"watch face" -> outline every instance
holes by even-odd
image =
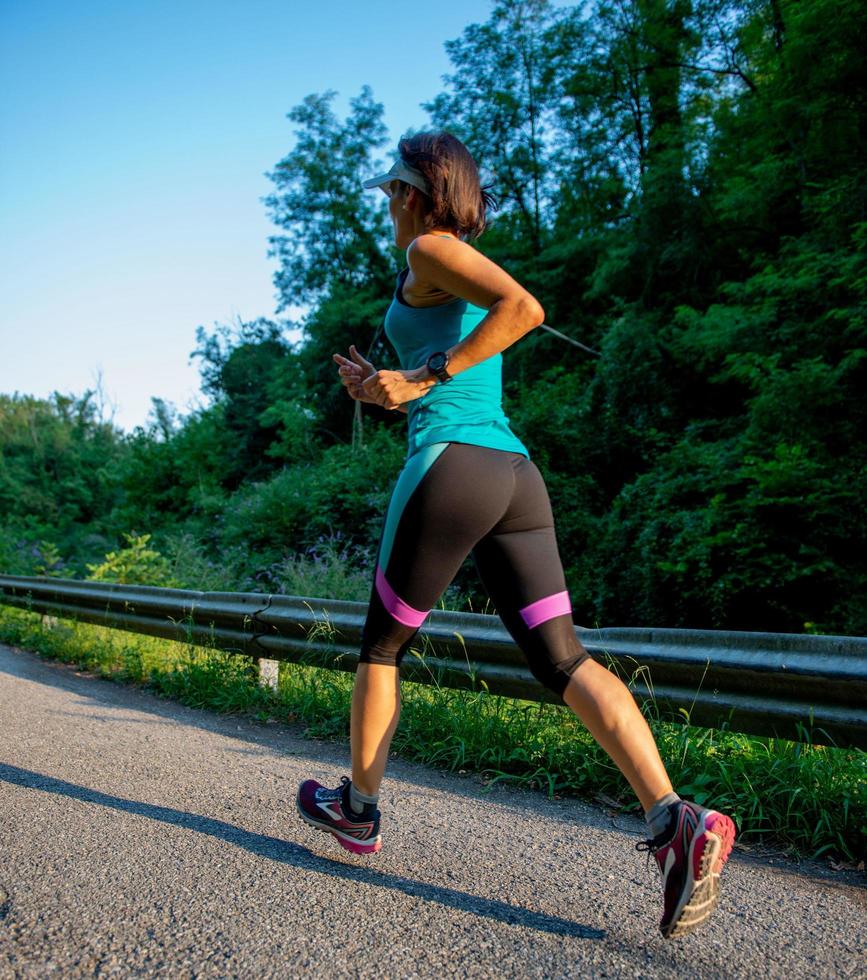
[[[447,362],[447,356],[443,353],[434,353],[428,360],[428,366],[431,371],[436,372],[442,370],[445,366]]]

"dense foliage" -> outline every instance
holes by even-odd
[[[542,331],[534,332],[505,357],[508,413],[548,478],[577,618],[584,623],[867,633],[867,134],[862,50],[867,8],[856,0],[599,0],[563,10],[543,0],[500,0],[485,24],[471,26],[447,46],[454,69],[427,108],[433,123],[465,138],[491,174],[501,211],[480,246],[541,298],[549,324],[600,352],[596,358]],[[330,355],[354,342],[382,366],[393,364],[379,328],[400,258],[391,245],[381,199],[358,190],[384,146],[382,110],[365,87],[343,121],[333,113],[331,93],[311,96],[289,114],[298,138],[271,174],[280,310],[307,303],[301,343],[286,342],[285,322],[261,320],[199,335],[198,357],[210,406],[182,419],[158,402],[149,425],[126,438],[101,418],[93,399],[0,397],[0,564],[6,570],[81,574],[147,532],[174,580],[197,586],[283,587],[279,570],[311,550],[365,566],[403,446],[402,422],[370,408],[357,416],[335,381]]]

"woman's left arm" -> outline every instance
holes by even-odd
[[[488,310],[487,314],[467,337],[446,351],[449,356],[448,373],[453,376],[503,351],[544,321],[544,311],[538,301],[500,267],[466,243],[453,239],[425,234],[416,239],[407,251],[409,264],[416,279]],[[379,372],[365,382],[365,386],[385,408],[392,408],[420,397],[435,383],[424,366],[413,371]]]
[[[430,284],[479,307],[488,309],[488,314],[468,336],[448,350],[450,374],[455,375],[503,351],[544,321],[544,310],[538,301],[498,265],[464,242],[432,235],[424,235],[414,241],[407,252],[409,263],[417,280]]]

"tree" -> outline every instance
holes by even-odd
[[[80,398],[55,392],[47,401],[24,395],[0,395],[0,537],[6,537],[13,552],[25,544],[46,551],[56,550],[65,561],[82,553],[88,556],[100,553],[110,526],[110,513],[120,494],[114,475],[128,449],[123,434],[101,415],[97,393],[88,390]]]
[[[250,322],[239,322],[234,329],[223,326],[209,336],[201,326],[197,332],[198,347],[191,356],[201,359],[202,388],[222,409],[222,417],[226,432],[227,451],[224,456],[222,482],[232,488],[245,479],[254,479],[277,467],[277,463],[268,451],[278,434],[279,425],[273,417],[266,414],[270,406],[269,385],[284,362],[294,357],[292,346],[284,339],[282,326],[275,322],[262,318]]]
[[[455,71],[445,78],[449,90],[425,105],[436,127],[451,131],[465,142],[477,158],[493,171],[494,189],[503,207],[505,219],[499,218],[502,246],[520,254],[539,255],[555,188],[550,169],[549,119],[551,112],[551,73],[545,45],[545,30],[554,22],[554,9],[549,0],[499,0],[486,23],[469,25],[460,38],[445,43]]]
[[[395,259],[383,196],[362,189],[362,181],[382,167],[375,154],[386,142],[382,105],[374,101],[367,85],[350,103],[350,114],[341,122],[331,108],[336,92],[309,96],[288,115],[298,126],[295,146],[270,175],[278,190],[266,200],[272,220],[288,234],[272,237],[272,252],[282,263],[274,279],[280,291],[280,310],[294,303],[313,304],[301,323],[304,337],[291,371],[271,388],[274,394],[282,384],[282,393],[266,420],[283,419],[284,435],[276,454],[297,452],[300,419],[307,419],[311,430],[327,441],[347,441],[351,436],[353,411],[335,378],[332,354],[354,343],[379,363],[386,363],[390,353],[380,331],[392,288]],[[293,426],[296,436],[287,435]]]
[[[279,292],[278,313],[291,306],[317,302],[327,295],[354,289],[373,280],[384,281],[388,276],[386,217],[379,199],[362,189],[361,181],[375,172],[375,152],[386,143],[386,130],[382,120],[384,106],[374,101],[368,85],[350,103],[350,114],[341,122],[331,108],[336,92],[310,95],[287,115],[297,126],[295,147],[268,175],[277,189],[264,200],[271,219],[285,233],[270,237],[271,254],[281,262],[274,279]]]

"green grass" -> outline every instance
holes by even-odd
[[[867,859],[867,753],[666,723],[648,718],[675,788],[683,795],[731,813],[739,825],[741,843],[766,843],[803,857],[826,857],[856,862]],[[15,644],[118,681],[142,684],[162,695],[193,706],[303,724],[309,737],[347,740],[352,674],[303,665],[281,665],[279,688],[275,693],[259,686],[255,666],[249,659],[217,651],[64,620],[49,627],[38,614],[0,608],[0,641]],[[557,796],[610,797],[627,809],[638,809],[623,778],[575,717],[562,707],[493,696],[482,690],[453,690],[431,685],[404,683],[401,722],[392,747],[397,755],[445,769],[480,773],[487,783],[510,782]]]

